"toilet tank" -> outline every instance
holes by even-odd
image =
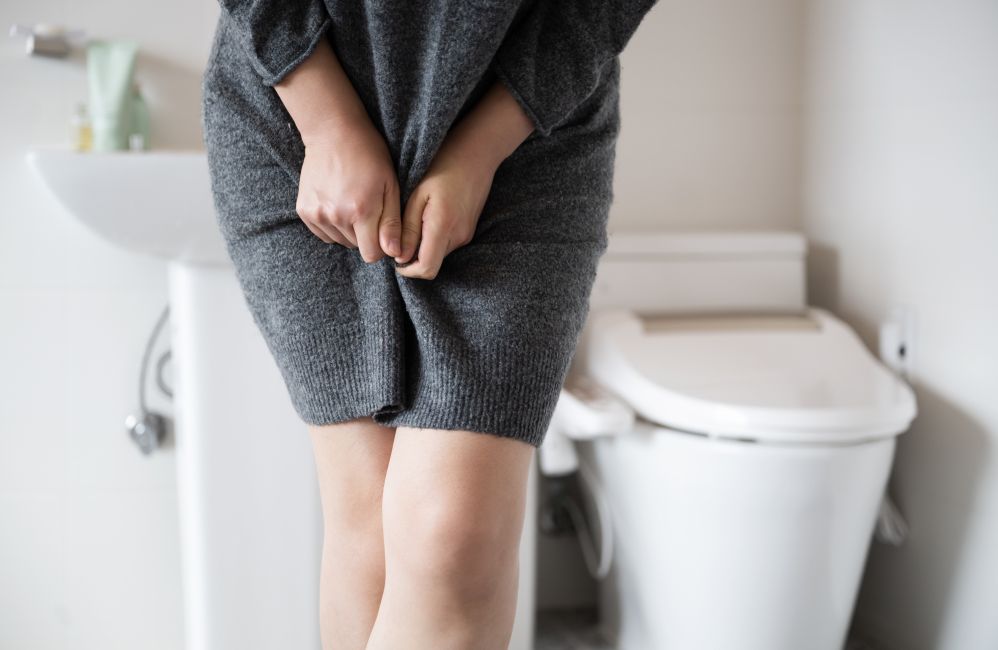
[[[591,298],[591,308],[627,308],[640,313],[669,315],[752,314],[802,314],[806,307],[805,282],[806,239],[800,233],[785,231],[730,232],[617,231],[609,233],[609,245],[600,262]]]

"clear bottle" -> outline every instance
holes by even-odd
[[[149,149],[150,115],[148,106],[141,92],[139,84],[135,83],[133,89],[130,133],[128,139],[128,146],[131,151],[141,151]]]
[[[93,142],[93,133],[92,126],[88,112],[87,107],[85,103],[79,103],[73,116],[71,122],[72,127],[71,134],[72,139],[71,142],[73,150],[80,152],[88,152],[92,150]]]

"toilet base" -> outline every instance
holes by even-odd
[[[612,511],[615,550],[612,571],[599,589],[603,631],[619,650],[840,650],[843,646],[894,451],[894,436],[859,444],[782,446],[723,440],[672,431],[640,420],[633,432],[579,444],[581,461],[588,464],[604,489]]]

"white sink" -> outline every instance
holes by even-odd
[[[251,317],[217,227],[205,154],[201,152],[78,153],[66,150],[38,149],[28,155],[29,162],[67,212],[108,241],[130,251],[167,259],[174,400],[173,408],[186,650],[297,648],[319,650],[317,599],[321,547],[321,518],[311,445],[304,425],[294,412],[279,373]]]
[[[28,160],[55,198],[80,221],[105,239],[127,250],[191,264],[217,265],[230,263],[216,221],[205,152],[194,151],[80,153],[63,149],[37,149],[28,153]]]

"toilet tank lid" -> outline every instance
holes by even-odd
[[[650,256],[698,256],[713,257],[736,256],[802,256],[806,250],[806,240],[802,233],[790,231],[614,231],[609,234],[606,255],[611,257]]]
[[[893,436],[906,430],[915,415],[915,397],[909,386],[874,358],[849,326],[822,309],[810,308],[803,317],[644,318],[626,310],[606,310],[593,313],[585,329],[584,373],[631,405],[641,417],[666,427],[720,437],[784,443],[837,443]]]

